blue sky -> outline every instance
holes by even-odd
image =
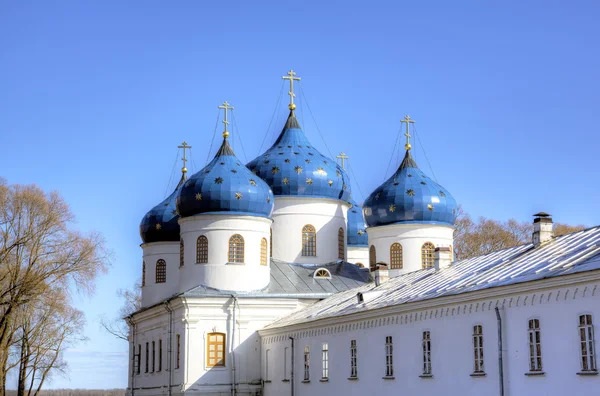
[[[600,103],[600,56],[597,50],[599,2],[545,1],[516,2],[445,1],[423,2],[384,1],[222,2],[99,1],[3,2],[0,6],[0,175],[12,183],[35,183],[47,190],[59,190],[77,215],[79,229],[103,232],[116,257],[108,275],[100,277],[94,298],[76,297],[77,307],[86,311],[88,341],[66,353],[71,366],[70,378],[56,378],[52,387],[126,387],[126,345],[99,330],[98,316],[115,314],[120,305],[115,289],[131,286],[142,270],[138,224],[145,213],[175,187],[180,162],[174,167],[178,144],[185,140],[192,145],[192,173],[205,165],[215,127],[218,105],[226,100],[235,106],[234,150],[243,161],[256,157],[264,137],[270,146],[285,119],[287,96],[276,106],[282,87],[281,76],[292,67],[301,76],[304,95],[298,94],[299,118],[310,141],[324,154],[346,151],[355,177],[353,195],[360,201],[383,181],[392,157],[388,177],[400,160],[392,150],[400,128],[399,119],[409,113],[416,123],[420,143],[413,143],[415,156],[421,168],[450,190],[465,210],[475,216],[528,221],[540,209],[553,214],[556,221],[592,226],[600,223],[600,211],[594,209],[599,198],[597,113]]]

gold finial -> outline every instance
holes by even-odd
[[[345,160],[350,158],[343,152],[341,152],[340,155],[336,156],[336,158],[341,159],[341,165],[344,170],[345,168]]]
[[[406,115],[401,121],[401,123],[406,123],[406,133],[404,134],[406,137],[406,141],[405,148],[407,151],[411,149],[410,138],[411,136],[409,132],[409,127],[411,123],[414,125],[415,121],[411,119],[409,115]]]
[[[230,106],[228,102],[226,100],[222,105],[218,106],[219,109],[223,109],[224,111],[224,120],[222,121],[224,125],[224,130],[223,135],[224,139],[229,137],[229,133],[227,129],[227,126],[229,123],[227,119],[227,114],[228,110],[234,110],[234,107]]]
[[[190,149],[193,147],[186,144],[188,143],[184,141],[178,148],[183,149],[183,157],[181,158],[183,162],[182,173],[185,175],[187,172],[186,164],[187,160],[186,153],[186,149]]]
[[[295,77],[296,73],[292,70],[290,70],[287,74],[287,76],[282,76],[282,79],[286,79],[289,80],[290,84],[290,90],[288,93],[290,97],[290,103],[288,107],[291,111],[295,110],[296,109],[296,105],[294,103],[295,93],[294,95],[293,82],[295,81],[299,81],[302,79],[299,77]]]

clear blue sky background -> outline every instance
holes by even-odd
[[[220,102],[227,100],[236,107],[235,151],[242,160],[254,159],[266,134],[266,144],[271,145],[285,118],[287,97],[275,108],[282,88],[281,76],[292,67],[301,76],[305,99],[298,95],[299,115],[307,136],[322,153],[346,151],[356,178],[353,184],[354,196],[359,199],[383,182],[391,157],[396,168],[399,158],[392,151],[402,115],[409,114],[417,121],[417,132],[436,177],[473,216],[529,221],[532,213],[543,210],[553,214],[556,221],[590,225],[600,224],[598,169],[599,144],[597,118],[600,105],[600,59],[598,49],[600,3],[593,1],[555,1],[499,2],[465,1],[404,2],[308,1],[297,2],[103,1],[1,2],[0,9],[0,174],[11,183],[36,183],[46,190],[60,190],[77,216],[79,229],[102,231],[116,256],[109,274],[100,278],[93,299],[76,298],[78,307],[86,311],[88,341],[67,352],[71,378],[56,378],[51,387],[126,387],[127,344],[100,331],[98,316],[115,314],[121,303],[115,295],[116,288],[131,286],[142,270],[138,225],[142,216],[174,188],[180,163],[174,168],[178,144],[186,139],[192,146],[193,172],[205,165]],[[422,169],[432,174],[419,143],[415,143],[415,156]]]

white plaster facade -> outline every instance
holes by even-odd
[[[142,307],[147,307],[157,303],[179,292],[179,272],[180,246],[179,242],[154,242],[141,245],[143,253],[144,278],[145,280],[142,290]],[[156,283],[156,263],[161,259],[166,261],[166,283]]]
[[[505,396],[538,395],[593,395],[600,389],[600,377],[597,372],[582,373],[579,315],[591,314],[596,324],[600,322],[600,270],[575,275],[507,286],[412,303],[279,328],[261,330],[263,378],[269,378],[264,387],[264,395],[306,395],[315,396],[376,394],[381,395],[500,395],[500,374],[498,343],[498,324],[495,308],[499,308],[502,326],[503,387]],[[529,371],[528,321],[533,318],[540,320],[543,370],[539,373]],[[483,327],[483,373],[474,375],[474,350],[473,331],[476,324]],[[430,331],[431,375],[424,375],[423,331]],[[386,339],[389,335],[393,339],[393,375],[386,379]],[[351,378],[351,340],[355,340],[357,347],[357,377]],[[304,347],[310,347],[309,381],[304,381]],[[328,377],[323,379],[322,345],[328,345]],[[294,375],[292,381],[291,336],[294,340]]]
[[[347,245],[347,261],[354,264],[362,264],[367,269],[369,265],[369,248],[365,246],[355,246]]]
[[[276,196],[274,210],[272,215],[273,221],[272,227],[273,231],[273,258],[286,262],[323,264],[338,261],[338,232],[341,227],[344,232],[344,249],[346,249],[347,210],[351,207],[348,203],[338,200],[322,198]],[[302,256],[302,230],[305,225],[313,225],[316,230],[316,256]]]
[[[369,247],[374,246],[376,254],[376,263],[386,263],[390,271],[389,273],[391,277],[414,271],[421,269],[421,252],[422,247],[426,242],[430,242],[436,247],[452,247],[453,243],[453,239],[454,227],[449,225],[433,224],[407,224],[400,223],[382,226],[372,227],[367,228],[369,244]],[[390,246],[396,242],[400,243],[402,247],[402,255],[403,269],[392,269],[390,266]]]

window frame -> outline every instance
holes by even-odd
[[[184,242],[182,237],[180,240],[180,262],[179,264],[180,268],[184,266],[185,263],[184,258]]]
[[[425,242],[421,247],[421,253],[422,269],[434,268],[435,262],[435,245],[431,242]]]
[[[149,342],[146,342],[146,351],[145,368],[145,373],[148,373],[149,371]]]
[[[483,327],[481,324],[473,325],[473,350],[474,354],[473,356],[474,360],[473,373],[476,374],[484,374],[485,372],[484,350],[483,345]]]
[[[180,355],[181,349],[181,336],[180,334],[176,334],[176,365],[175,369],[179,369],[180,367],[180,361],[181,353]]]
[[[227,339],[225,333],[217,332],[207,333],[206,340],[206,367],[209,368],[222,367],[226,367],[226,360],[227,350],[226,345]],[[216,362],[213,364],[210,363],[211,358],[210,353],[212,344],[216,347],[214,351],[216,354],[212,359]],[[211,340],[211,335],[217,338],[215,342]],[[218,352],[222,353],[222,358],[219,360]],[[220,351],[219,350],[218,346],[222,346],[222,350]],[[218,337],[222,337],[221,341],[218,340]]]
[[[323,344],[322,342],[322,375],[321,380],[326,381],[329,379],[329,354],[328,343],[324,342]]]
[[[332,277],[331,273],[328,269],[324,268],[317,268],[313,274],[313,279],[331,279]]]
[[[138,344],[137,364],[137,368],[136,372],[138,376],[139,375],[141,374],[141,359],[142,353],[141,344]]]
[[[423,376],[432,376],[431,350],[431,335],[429,330],[424,330],[422,336],[423,363]]]
[[[159,339],[158,342],[158,370],[156,371],[161,372],[162,370],[162,339]]]
[[[305,224],[302,229],[302,245],[301,243],[302,248],[301,255],[304,257],[317,257],[317,237],[316,228],[310,224]]]
[[[351,371],[350,378],[358,378],[357,361],[357,346],[356,339],[354,339],[350,341],[350,361]]]
[[[156,261],[155,276],[155,283],[166,283],[166,262],[164,259],[160,259]]]
[[[228,262],[230,263],[245,264],[245,243],[244,239],[242,235],[237,233],[232,235],[229,239],[228,248]]]
[[[338,231],[338,259],[341,260],[345,260],[345,234],[344,230],[341,226]]]
[[[208,248],[209,250],[208,242],[208,238],[204,235],[199,235],[196,241],[196,264],[208,264]]]
[[[591,313],[584,313],[578,316],[579,322],[578,327],[580,346],[580,368],[582,373],[598,373],[598,368],[596,359],[595,338],[593,316]]]
[[[155,372],[156,364],[156,345],[155,341],[152,341],[152,371],[150,372],[154,373]]]
[[[403,269],[403,247],[399,242],[395,242],[390,245],[390,269]]]
[[[528,334],[528,349],[529,363],[528,365],[530,373],[543,373],[543,363],[541,351],[541,328],[540,319],[536,317],[528,319],[527,336]],[[537,342],[532,342],[534,340]]]
[[[389,378],[394,377],[393,358],[393,336],[386,336],[385,341],[385,369],[386,367],[385,374],[385,378]]]
[[[303,363],[304,367],[304,378],[303,382],[309,382],[310,380],[310,348],[309,346],[305,346],[304,351],[304,356],[303,354],[304,359]]]
[[[140,286],[144,287],[145,286],[146,278],[146,266],[145,261],[143,261],[142,274],[142,285]]]
[[[260,265],[267,266],[268,264],[268,256],[267,252],[268,250],[267,243],[267,239],[263,237],[261,240],[260,253]]]
[[[376,249],[374,245],[371,245],[369,249],[369,267],[370,271],[375,271],[377,267],[376,253]]]

